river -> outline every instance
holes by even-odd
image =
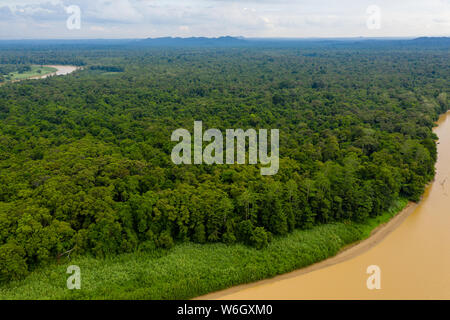
[[[2,82],[1,81],[0,86],[4,85],[8,83],[12,83],[33,79],[43,79],[52,76],[66,75],[71,73],[79,69],[82,69],[82,67],[73,66],[65,65],[46,65],[46,67],[51,67],[57,69],[57,71],[50,73],[47,74],[30,77],[19,80],[14,80],[6,82]]]
[[[438,126],[433,130],[439,136],[435,179],[427,188],[419,204],[412,204],[400,214],[404,216],[397,222],[391,223],[382,230],[386,235],[371,237],[362,244],[351,248],[356,254],[349,254],[345,251],[339,256],[329,259],[328,267],[309,267],[311,271],[303,269],[248,285],[242,285],[201,297],[201,299],[450,299],[450,112],[439,117]],[[380,267],[380,289],[369,290],[366,283],[369,276],[366,271],[371,264]],[[335,263],[331,259],[339,259],[343,260]]]
[[[46,65],[46,67],[49,67],[57,69],[57,71],[55,72],[40,76],[34,77],[32,78],[35,79],[41,79],[46,78],[50,76],[59,75],[66,75],[75,71],[80,68],[80,67],[64,65]]]

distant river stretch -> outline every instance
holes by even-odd
[[[299,271],[247,285],[238,286],[233,288],[201,297],[207,299],[369,299],[450,299],[450,112],[439,117],[438,126],[433,130],[439,136],[435,180],[427,189],[420,203],[409,207],[411,212],[401,224],[381,241],[363,252],[342,262],[303,274]],[[369,276],[366,271],[369,265],[377,265],[380,269],[381,289],[368,290],[366,283]]]
[[[40,79],[44,78],[47,78],[48,76],[59,75],[66,75],[73,72],[79,68],[79,67],[74,66],[60,65],[47,65],[47,67],[51,67],[57,69],[57,71],[53,73],[48,74],[41,76],[35,77]]]

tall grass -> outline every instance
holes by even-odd
[[[334,255],[344,246],[367,237],[376,226],[387,221],[407,204],[407,200],[399,200],[389,211],[362,224],[351,222],[330,224],[317,226],[310,230],[298,230],[284,237],[276,237],[267,248],[260,250],[242,245],[208,244],[203,245],[188,243],[178,245],[167,251],[159,251],[145,254],[141,253],[125,254],[102,259],[90,257],[78,257],[59,265],[53,265],[34,271],[24,280],[10,283],[0,288],[0,299],[187,299],[243,283],[247,283],[270,277],[304,267]],[[81,269],[81,290],[67,290],[66,283],[68,276],[66,270],[68,265],[78,265]]]

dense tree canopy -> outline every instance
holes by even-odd
[[[4,84],[0,88],[0,281],[19,278],[31,268],[55,259],[58,254],[74,248],[74,254],[94,254],[100,256],[117,253],[171,247],[178,242],[240,242],[262,248],[276,235],[284,235],[297,228],[310,228],[314,225],[348,220],[361,221],[384,212],[399,196],[418,201],[426,184],[433,176],[436,157],[435,136],[431,130],[438,115],[448,108],[449,50],[424,50],[390,47],[375,50],[349,45],[336,47],[159,49],[149,48],[87,48],[76,51],[37,51],[5,50],[0,70],[19,63],[31,64],[64,63],[91,66],[68,76]],[[258,167],[253,165],[176,165],[171,162],[170,153],[175,143],[170,140],[171,132],[178,128],[187,128],[192,132],[194,120],[202,120],[205,128],[280,129],[280,170],[275,176],[261,176]]]

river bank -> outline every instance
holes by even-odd
[[[59,65],[46,65],[43,67],[47,67],[51,68],[56,69],[56,71],[46,74],[38,76],[31,77],[26,79],[44,79],[51,76],[67,75],[79,69],[81,69],[82,68],[77,66]]]
[[[262,280],[254,283],[241,285],[218,292],[195,298],[199,300],[220,299],[229,294],[238,293],[242,290],[249,288],[271,283],[286,279],[289,279],[334,265],[356,257],[380,243],[387,236],[397,228],[417,208],[418,204],[419,203],[409,202],[406,207],[387,222],[381,224],[372,231],[369,238],[348,245],[342,248],[336,255],[301,269],[300,269],[269,279]]]
[[[435,131],[439,138],[435,180],[427,187],[421,201],[417,204],[411,203],[390,221],[374,231],[371,237],[350,247],[333,257],[308,267],[286,274],[254,283],[235,287],[200,297],[200,299],[430,299],[450,299],[450,236],[448,231],[450,227],[450,187],[448,181],[450,174],[450,112],[439,117]],[[381,290],[369,290],[366,286],[367,277],[366,270],[369,265],[378,265],[381,270]]]
[[[7,83],[13,83],[22,81],[26,80],[37,79],[44,79],[51,76],[67,75],[77,70],[81,69],[82,68],[77,66],[59,65],[44,65],[39,69],[42,69],[43,73],[39,74],[33,70],[31,71],[33,71],[31,76],[27,76],[26,72],[22,75],[20,79],[15,79],[1,83],[0,84],[1,85],[3,85]],[[31,68],[35,68],[38,66],[34,66]]]
[[[181,243],[169,250],[123,254],[102,259],[88,256],[77,256],[59,264],[54,264],[32,271],[26,279],[11,282],[0,288],[0,299],[39,299],[43,297],[49,299],[188,299],[244,283],[249,283],[283,274],[307,266],[337,254],[342,247],[368,237],[375,227],[389,220],[407,204],[407,200],[399,200],[387,211],[381,215],[370,219],[364,225],[353,222],[340,222],[322,225],[306,230],[295,230],[286,236],[275,237],[268,247],[260,250],[241,244],[205,244]],[[78,265],[83,273],[83,289],[76,292],[66,289],[66,269],[68,265]]]

